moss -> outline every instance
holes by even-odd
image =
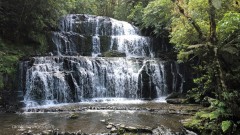
[[[20,59],[25,56],[37,55],[36,54],[36,52],[42,52],[39,50],[42,50],[43,51],[41,47],[35,44],[28,45],[22,44],[15,44],[4,41],[0,38],[0,79],[0,93],[3,89],[12,90],[16,87],[16,83],[13,83],[17,75],[18,63],[19,59]]]
[[[43,54],[47,52],[48,50],[47,44],[48,44],[47,38],[46,35],[42,34],[38,34],[35,36],[35,40],[39,42],[41,44],[39,45],[37,50],[41,53]]]
[[[125,129],[121,128],[117,130],[117,134],[124,134],[126,132]]]
[[[201,124],[202,121],[201,120],[194,117],[191,118],[187,120],[183,123],[184,125],[187,129],[196,130],[203,129],[203,126]]]

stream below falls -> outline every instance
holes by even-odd
[[[46,106],[27,108],[23,108],[22,113],[10,114],[0,114],[0,124],[1,122],[0,131],[1,135],[40,134],[55,134],[62,135],[70,133],[73,134],[112,134],[116,133],[122,129],[125,133],[146,134],[180,135],[195,135],[195,134],[183,128],[181,120],[188,118],[190,114],[200,108],[199,106],[173,105],[156,101],[142,101],[125,102],[120,103],[112,102],[91,102],[55,105],[51,106]]]

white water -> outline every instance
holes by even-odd
[[[91,37],[92,51],[91,56],[96,57],[101,55],[101,46],[104,46],[108,48],[108,51],[115,50],[126,54],[127,57],[153,57],[154,55],[151,50],[151,41],[149,37],[145,37],[140,35],[140,30],[136,27],[127,22],[121,21],[114,19],[106,17],[88,15],[82,16],[84,15],[68,15],[62,19],[60,23],[60,32],[56,32],[53,36],[53,42],[56,46],[58,55],[72,55],[77,53],[80,54],[82,53],[76,51],[76,46],[80,46],[79,42],[75,43],[73,37],[76,38],[76,35],[81,35],[83,39],[87,39],[87,38]],[[101,43],[101,40],[108,40],[103,43]]]
[[[127,98],[131,99],[152,98],[159,98],[167,94],[169,90],[166,79],[167,75],[165,71],[166,68],[170,68],[168,62],[163,62],[153,59],[149,60],[143,59],[111,58],[102,58],[80,57],[55,57],[34,57],[35,61],[32,66],[32,67],[27,70],[26,78],[26,93],[24,97],[24,102],[29,106],[43,105],[50,104],[87,101],[86,100],[94,98]],[[142,82],[147,76],[149,86],[147,86]],[[149,94],[144,94],[146,90],[144,89],[143,85],[150,89]],[[178,75],[173,68],[172,74],[176,77]],[[155,93],[153,97],[150,93]]]

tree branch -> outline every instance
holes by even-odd
[[[198,34],[198,36],[200,40],[204,40],[204,37],[202,31],[200,27],[193,18],[189,17],[184,11],[184,9],[180,6],[179,1],[180,0],[175,1],[176,4],[181,15],[182,14],[194,28],[197,32]]]

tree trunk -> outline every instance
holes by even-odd
[[[212,0],[208,0],[209,6],[210,10],[209,8],[209,13],[210,27],[210,39],[209,39],[212,44],[215,45],[217,44],[216,28],[215,15],[215,10],[216,10],[214,6],[213,5]]]
[[[218,57],[218,49],[216,46],[214,49],[214,64],[216,72],[216,77],[218,85],[217,83],[217,85],[218,89],[217,87],[218,96],[221,97],[220,93],[222,93],[222,91],[226,91],[227,89],[227,87],[225,83],[224,75],[223,70],[222,70],[220,61]]]
[[[209,12],[210,28],[210,35],[209,39],[210,43],[214,46],[217,46],[213,48],[214,52],[214,64],[216,72],[215,74],[216,74],[215,76],[217,80],[217,90],[219,98],[221,97],[221,94],[219,94],[223,91],[226,91],[227,89],[224,79],[223,70],[222,70],[220,61],[218,57],[218,51],[217,42],[216,29],[215,14],[216,14],[215,12],[216,10],[214,6],[213,5],[212,0],[208,0],[209,8]]]

